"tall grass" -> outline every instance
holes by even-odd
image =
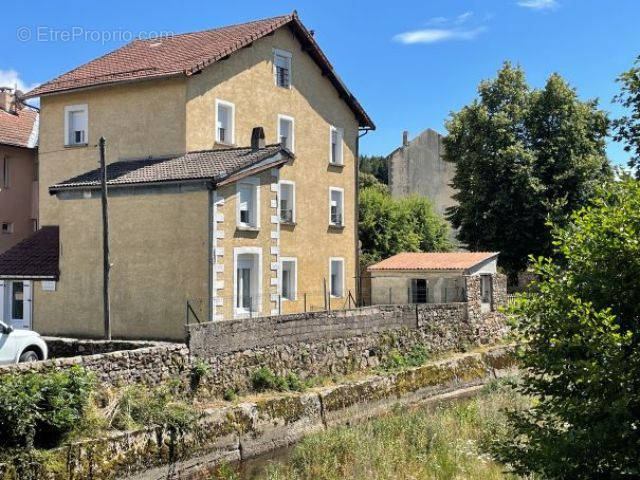
[[[527,404],[526,400],[503,388],[486,389],[484,394],[476,398],[429,408],[396,410],[389,415],[354,426],[333,428],[308,437],[295,447],[289,458],[282,463],[272,463],[257,478],[271,480],[333,480],[407,479],[417,480],[430,479],[500,480],[517,478],[506,473],[504,467],[496,463],[484,452],[483,447],[492,436],[508,434],[502,409],[507,408],[524,408]]]

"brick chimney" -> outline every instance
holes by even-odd
[[[0,109],[11,113],[15,113],[16,109],[15,100],[15,96],[11,88],[4,87],[0,87]]]
[[[402,146],[407,146],[409,142],[408,138],[409,134],[410,133],[406,130],[404,130],[403,133],[403,141]]]
[[[251,142],[251,147],[252,151],[256,151],[260,149],[265,147],[265,136],[264,132],[263,127],[254,127],[252,131]]]

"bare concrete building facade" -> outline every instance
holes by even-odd
[[[387,157],[389,176],[389,185],[392,196],[397,197],[404,197],[416,194],[428,197],[432,202],[437,213],[444,214],[447,208],[456,203],[452,198],[455,191],[450,185],[455,172],[455,164],[443,161],[443,136],[429,127],[415,138],[409,142],[407,130],[403,134],[403,144]]]

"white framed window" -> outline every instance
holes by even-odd
[[[1,176],[0,181],[0,188],[10,188],[10,167],[11,159],[7,156],[2,157],[2,164],[0,172]]]
[[[344,189],[337,187],[329,187],[329,224],[332,226],[344,226]]]
[[[274,49],[274,74],[276,86],[284,88],[291,88],[291,75],[292,57],[291,53],[283,50]]]
[[[235,144],[235,108],[234,104],[217,98],[215,102],[216,118],[216,127],[215,138],[216,142],[230,145]]]
[[[330,133],[329,137],[330,152],[329,163],[333,165],[343,165],[343,130],[334,126],[330,126]]]
[[[64,144],[68,146],[77,145],[84,145],[88,143],[88,108],[86,104],[81,105],[65,106],[65,117],[64,121],[65,127],[65,139]]]
[[[281,295],[283,300],[296,300],[297,296],[297,258],[293,257],[281,257],[280,267],[281,269],[280,273],[281,283]]]
[[[236,247],[234,250],[234,316],[241,316],[252,315],[261,313],[262,303],[262,249],[259,247]]]
[[[491,275],[481,275],[481,299],[482,303],[487,304],[491,302],[492,291],[491,280]]]
[[[257,177],[250,177],[240,180],[236,184],[237,224],[238,228],[259,229],[260,209],[259,195],[260,193],[259,188],[260,182]]]
[[[282,180],[280,182],[280,218],[282,223],[295,223],[296,219],[295,202],[295,185],[294,181]]]
[[[14,231],[14,223],[12,222],[2,222],[1,225],[1,230],[2,234],[12,234]]]
[[[331,297],[335,297],[339,298],[344,296],[344,259],[339,257],[331,257],[329,262],[330,280],[329,284]]]
[[[292,152],[294,151],[294,120],[292,117],[280,114],[278,114],[277,136],[278,140],[277,143],[280,143]]]

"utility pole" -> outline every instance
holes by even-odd
[[[104,326],[105,340],[111,340],[110,303],[110,288],[109,290],[110,274],[109,241],[108,216],[107,181],[107,173],[105,161],[105,138],[100,136],[99,143],[101,182],[102,216],[103,234],[103,304]]]

